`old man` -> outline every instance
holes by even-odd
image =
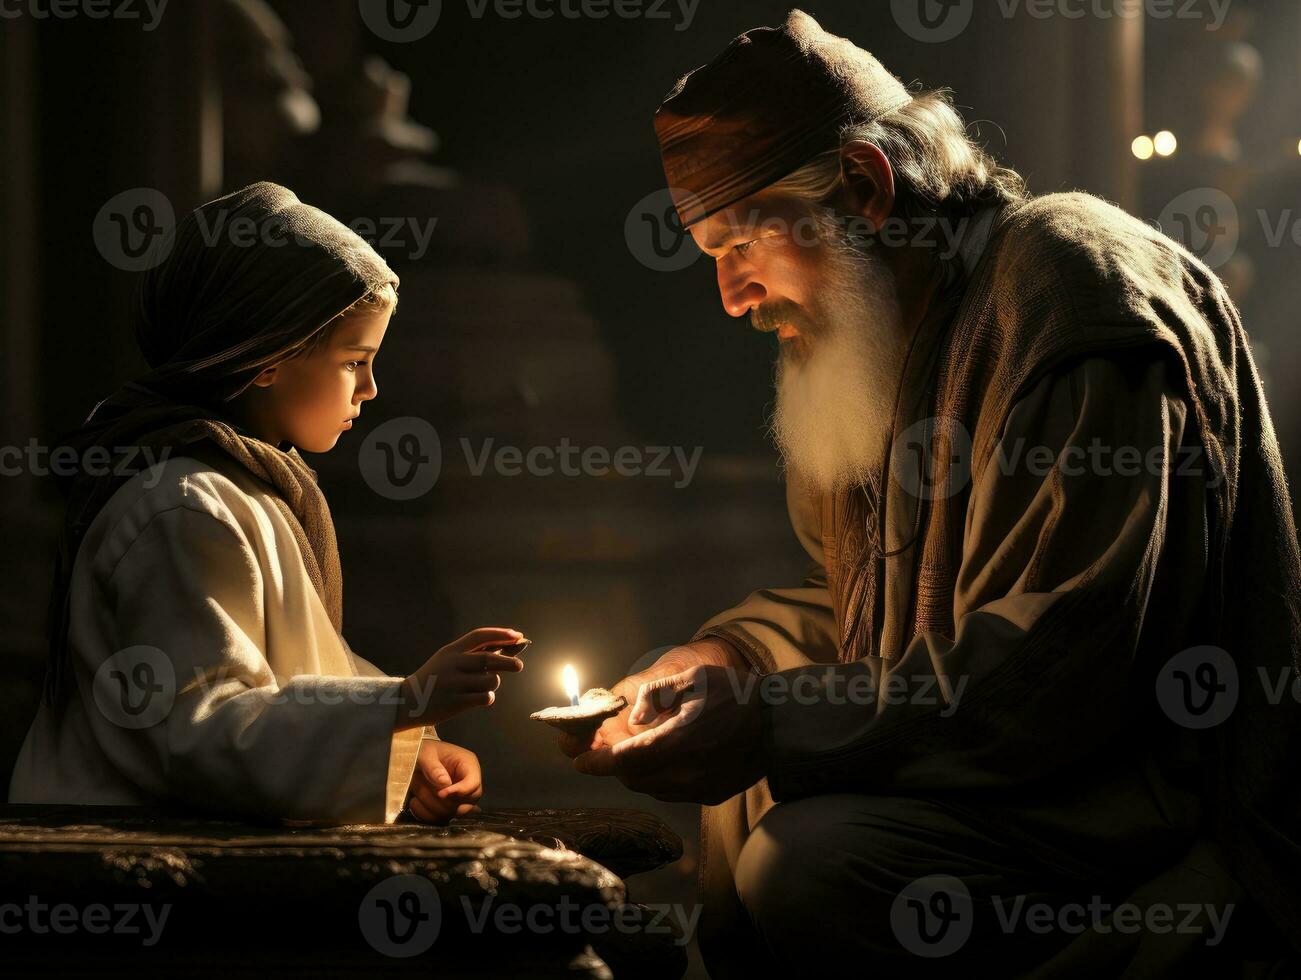
[[[618,682],[632,704],[589,740],[562,739],[577,768],[666,800],[702,802],[703,947],[713,976],[739,975],[764,965],[813,966],[847,956],[881,976],[961,965],[1105,976],[1285,955],[1301,918],[1301,790],[1290,775],[1301,738],[1295,664],[1301,627],[1301,563],[1273,429],[1239,316],[1214,273],[1158,231],[1086,193],[1029,197],[1020,178],[973,144],[945,93],[908,89],[869,54],[795,10],[780,27],[751,30],[675,86],[655,116],[667,181],[682,223],[715,265],[724,309],[780,341],[772,431],[786,464],[789,516],[813,566],[800,587],[760,589],[643,672]]]

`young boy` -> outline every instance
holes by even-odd
[[[245,817],[308,822],[391,822],[405,806],[417,819],[439,823],[474,809],[483,789],[475,754],[437,738],[433,724],[467,709],[492,704],[501,673],[520,671],[523,662],[498,651],[523,639],[513,628],[478,628],[441,649],[410,677],[389,677],[352,651],[341,633],[342,581],[330,510],[298,450],[327,453],[377,392],[374,363],[396,305],[397,277],[362,238],[276,184],[260,183],[210,203],[186,217],[141,282],[136,335],[152,371],[103,400],[70,441],[85,464],[65,484],[68,508],[54,590],[46,694],[14,768],[9,801],[121,804],[169,803]],[[90,465],[96,452],[127,446],[152,465],[131,476]]]

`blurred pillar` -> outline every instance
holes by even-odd
[[[969,49],[976,80],[971,102],[989,108],[1008,135],[1009,152],[995,154],[1006,157],[1026,177],[1036,194],[1078,188],[1102,196],[1132,211],[1138,206],[1137,169],[1130,147],[1143,128],[1143,17],[1135,15],[1034,17],[1023,7],[1016,16],[1004,17],[1002,4],[981,5],[972,25],[974,43]]]

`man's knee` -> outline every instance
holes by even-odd
[[[797,929],[803,924],[827,924],[835,920],[837,910],[853,909],[855,918],[872,921],[865,913],[874,908],[888,920],[889,908],[901,880],[902,869],[890,868],[889,841],[855,818],[868,798],[835,795],[815,797],[772,806],[749,836],[740,853],[735,870],[735,883],[739,899],[761,931],[779,924],[783,930]]]

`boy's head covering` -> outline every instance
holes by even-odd
[[[870,122],[909,103],[912,97],[902,83],[873,56],[846,39],[825,32],[811,16],[795,8],[779,28],[759,27],[738,36],[716,59],[681,78],[656,112],[655,121],[667,181],[684,228],[758,191],[797,169],[818,153],[836,147],[842,126]]]
[[[400,279],[365,240],[331,216],[300,201],[292,190],[262,181],[204,205],[183,218],[174,232],[155,244],[155,265],[141,277],[135,310],[136,340],[151,370],[98,402],[82,425],[62,440],[84,461],[89,450],[102,446],[110,456],[136,446],[137,466],[179,455],[242,466],[269,486],[295,534],[305,566],[336,629],[341,629],[341,571],[332,519],[314,474],[293,446],[276,447],[239,427],[224,409],[266,368],[303,351],[331,321],[368,294]],[[59,479],[67,504],[50,609],[50,656],[45,689],[53,704],[60,704],[73,683],[67,651],[70,576],[81,539],[106,502],[130,476],[99,465]]]

